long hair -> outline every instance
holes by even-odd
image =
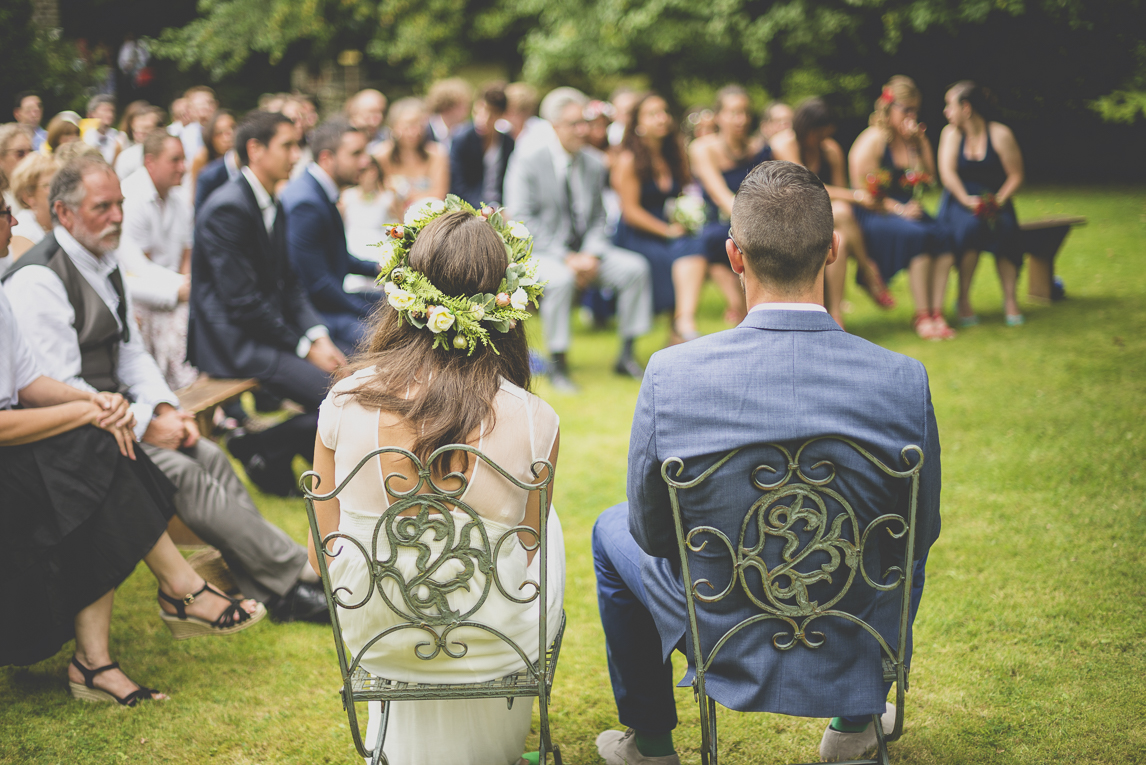
[[[424,116],[426,112],[426,108],[422,100],[414,97],[405,97],[391,105],[388,115],[388,120],[391,127],[403,116],[407,113],[415,110]],[[423,162],[429,160],[429,153],[427,149],[428,139],[426,135],[426,127],[425,120],[423,120],[421,135],[415,151]],[[397,139],[393,137],[390,160],[395,165],[400,164],[401,150]]]
[[[641,108],[650,98],[662,98],[659,94],[650,91],[644,94],[632,107],[629,122],[625,130],[621,145],[622,149],[631,151],[635,160],[635,166],[638,178],[642,183],[653,179],[652,154],[640,136],[636,134],[638,116]],[[661,145],[661,154],[671,170],[674,181],[682,187],[692,181],[682,139],[676,120],[669,119],[669,131]]]
[[[400,320],[398,312],[385,303],[374,313],[371,337],[351,368],[376,370],[362,385],[349,392],[364,406],[398,414],[415,435],[412,451],[423,463],[435,449],[449,444],[464,443],[483,423],[488,433],[495,425],[494,402],[503,378],[525,389],[531,384],[526,334],[521,323],[505,334],[491,333],[498,352],[480,345],[471,357],[456,349],[433,348],[433,333]],[[484,219],[462,211],[442,215],[422,229],[409,254],[409,268],[425,275],[443,293],[454,296],[496,293],[508,265],[506,247],[498,234]],[[434,466],[447,471],[453,466],[448,463]],[[450,462],[460,454],[446,455]]]
[[[880,97],[875,101],[873,111],[869,118],[869,125],[879,128],[884,133],[887,140],[891,141],[890,111],[894,103],[909,101],[921,102],[922,98],[920,90],[912,78],[902,75],[895,75],[889,79],[881,91]],[[916,141],[922,140],[917,136]]]
[[[237,119],[234,113],[228,109],[218,109],[210,119],[207,124],[202,136],[204,145],[207,151],[207,161],[209,162],[214,160],[221,156],[216,150],[214,145],[215,137],[218,127],[219,120],[225,117],[229,117],[232,121],[232,136],[234,136],[234,131],[237,126]]]

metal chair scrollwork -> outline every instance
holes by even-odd
[[[477,512],[462,499],[469,481],[462,471],[435,477],[430,468],[443,455],[460,452],[479,461],[521,489],[538,493],[541,508],[548,508],[553,466],[543,459],[531,464],[536,483],[523,483],[472,446],[448,445],[435,450],[425,463],[403,448],[381,447],[364,456],[351,473],[329,493],[318,493],[320,477],[309,470],[301,480],[313,540],[322,539],[319,569],[328,602],[342,682],[340,692],[357,752],[373,765],[386,762],[383,747],[391,703],[416,700],[505,698],[511,709],[515,698],[538,698],[540,715],[540,762],[544,765],[549,754],[561,765],[560,751],[551,741],[548,708],[565,625],[564,611],[555,631],[547,622],[548,584],[547,513],[541,511],[538,531],[521,524],[494,537]],[[434,660],[440,656],[459,660],[470,650],[457,630],[480,630],[502,641],[521,658],[521,670],[488,682],[445,684],[403,682],[373,675],[360,665],[365,654],[379,641],[402,631],[419,630],[426,638],[414,646],[411,662]],[[392,498],[390,506],[377,518],[369,551],[358,538],[336,531],[320,538],[315,503],[336,498],[363,467],[387,452],[407,458],[417,475],[416,486],[396,491],[391,479],[412,480],[397,472],[386,475],[383,482]],[[526,649],[495,627],[472,619],[495,589],[506,599],[519,605],[538,601],[538,659],[530,661]],[[361,608],[377,596],[401,619],[381,632],[353,654],[344,643],[339,611]],[[506,544],[517,544],[521,534],[529,535],[522,547],[540,556],[539,581],[527,580],[519,589],[502,583],[497,564]],[[362,554],[370,565],[369,590],[364,594],[333,586],[327,561],[346,554]],[[358,723],[355,702],[384,701],[382,720],[373,746],[368,749]],[[446,597],[457,590],[479,591],[478,598],[464,609],[453,609]],[[412,575],[397,566],[400,550],[415,551],[416,564]],[[383,584],[391,583],[389,595]]]
[[[668,488],[674,518],[691,641],[690,663],[696,668],[693,686],[699,709],[703,765],[718,765],[716,702],[706,694],[706,677],[718,653],[738,632],[762,622],[780,622],[789,629],[775,634],[771,643],[776,651],[815,650],[825,644],[825,634],[811,628],[815,621],[829,617],[851,621],[878,642],[882,655],[883,680],[896,685],[896,712],[893,732],[885,736],[878,715],[873,718],[879,748],[874,759],[855,761],[864,765],[888,765],[887,742],[896,740],[902,733],[908,672],[905,660],[914,557],[915,525],[923,451],[913,444],[900,451],[908,470],[894,470],[854,441],[840,436],[824,436],[806,441],[793,452],[781,444],[764,444],[763,449],[775,449],[787,465],[782,470],[760,463],[746,478],[763,494],[753,502],[743,517],[735,543],[724,531],[709,525],[684,526],[680,494],[707,481],[742,450],[730,451],[692,480],[678,481],[686,467],[680,458],[664,459],[660,473]],[[837,465],[823,459],[805,467],[806,453],[813,444],[832,441],[847,445],[887,478],[906,480],[909,500],[906,513],[880,512],[862,528],[854,508],[832,485],[837,477]],[[892,646],[875,628],[852,613],[836,607],[858,579],[877,592],[899,590],[898,640]],[[734,593],[752,604],[753,615],[735,624],[706,649],[702,644],[698,608],[724,600]],[[723,590],[707,578],[693,578],[693,557],[712,542],[729,556],[731,575]],[[880,528],[903,546],[902,557],[874,580],[864,566],[865,548],[876,543]],[[822,602],[809,596],[809,588],[820,582],[831,582],[834,592]],[[774,540],[781,550],[764,555],[767,540]]]

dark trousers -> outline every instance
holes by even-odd
[[[342,352],[348,356],[355,352],[367,336],[369,327],[368,321],[353,313],[334,313],[318,312],[330,334],[331,339]]]
[[[671,732],[677,725],[671,662],[661,660],[661,639],[648,606],[649,601],[641,577],[641,560],[649,556],[636,544],[629,530],[627,503],[608,508],[596,521],[592,535],[592,546],[597,584],[599,611],[605,635],[608,666],[620,723],[643,733],[653,735]],[[910,626],[917,612],[924,583],[926,555],[914,565],[906,659],[910,663],[912,640]],[[675,647],[684,652],[684,640]],[[886,683],[885,693],[890,690],[891,683]],[[871,718],[855,718],[859,723]]]

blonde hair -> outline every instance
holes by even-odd
[[[59,166],[57,158],[37,153],[32,153],[21,160],[12,173],[11,182],[11,192],[20,206],[29,209],[24,197],[34,197],[38,186],[46,173],[49,179],[55,174]]]
[[[430,87],[425,98],[425,105],[430,114],[438,114],[460,104],[474,102],[474,89],[465,79],[454,77],[434,82]]]
[[[60,167],[76,158],[83,156],[89,156],[93,155],[103,157],[98,148],[81,140],[77,140],[59,146],[53,153]]]
[[[902,75],[894,75],[882,88],[880,97],[875,101],[874,108],[869,120],[869,125],[881,129],[890,142],[891,136],[890,120],[889,116],[892,105],[896,103],[912,102],[921,103],[922,99],[921,92],[912,78]]]

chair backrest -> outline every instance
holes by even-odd
[[[777,442],[727,452],[706,470],[673,457],[662,462],[661,475],[668,488],[673,513],[692,644],[692,658],[700,691],[704,694],[704,675],[732,636],[755,624],[780,621],[790,631],[773,634],[774,649],[786,651],[800,645],[812,650],[824,645],[824,634],[808,628],[815,620],[831,616],[851,621],[873,636],[883,650],[885,679],[896,679],[905,687],[905,655],[914,554],[916,511],[923,454],[920,447],[908,444],[900,451],[907,470],[894,470],[856,442],[838,435],[808,439],[794,450]],[[874,626],[839,606],[853,591],[858,581],[878,592],[901,588],[898,641],[891,646]],[[688,490],[702,488],[718,493],[732,481],[748,481],[760,493],[740,519],[734,508],[725,518],[723,529],[700,522],[688,512]],[[863,493],[840,489],[838,475],[846,458],[850,475],[866,474],[866,480],[903,481],[907,511],[885,508],[856,508],[847,497]],[[729,609],[728,601],[736,601],[735,613],[750,613],[704,647],[697,609]],[[894,548],[893,563],[873,576],[863,562],[882,559],[875,547]],[[752,465],[748,474],[714,476],[740,453],[739,465]],[[727,570],[728,581],[712,583],[713,572]],[[814,457],[814,453],[835,454],[834,461]],[[738,529],[729,527],[730,516],[739,519]],[[720,552],[705,551],[711,541]],[[881,541],[877,532],[882,528],[888,533]],[[686,471],[695,478],[680,481]]]
[[[400,630],[422,630],[427,639],[415,645],[412,658],[429,661],[441,655],[458,660],[466,655],[468,646],[450,635],[459,628],[477,628],[498,637],[519,655],[531,679],[535,679],[533,666],[524,648],[495,627],[470,619],[486,602],[494,587],[508,600],[522,605],[540,599],[537,673],[545,677],[547,638],[546,608],[548,589],[546,532],[552,465],[543,459],[531,463],[535,483],[523,483],[472,446],[456,444],[437,448],[424,463],[408,450],[384,446],[365,455],[347,477],[327,494],[318,493],[320,478],[313,470],[305,473],[301,479],[313,540],[320,539],[314,503],[336,498],[362,468],[384,454],[398,454],[410,461],[418,480],[409,490],[396,490],[390,482],[411,480],[398,471],[384,476],[383,484],[393,499],[375,523],[369,550],[355,537],[336,531],[322,538],[318,560],[330,610],[336,645],[343,646],[339,609],[359,609],[376,596],[404,620],[378,634],[348,661],[346,650],[337,651],[345,685],[373,644]],[[493,537],[479,514],[462,499],[470,480],[460,470],[436,477],[430,467],[455,456],[482,462],[519,488],[538,493],[541,511],[538,531],[521,524]],[[522,597],[511,594],[519,588],[502,583],[497,565],[504,546],[516,543],[522,533],[532,540],[520,542],[527,551],[537,550],[540,557],[539,581],[527,580],[521,587]],[[332,586],[327,560],[357,551],[370,563],[369,590],[356,594]],[[479,596],[464,609],[452,609],[446,597],[455,591],[475,589],[479,572],[484,575]],[[398,565],[401,550],[414,553],[414,571]],[[388,580],[395,585],[396,597],[389,596],[382,584]]]

